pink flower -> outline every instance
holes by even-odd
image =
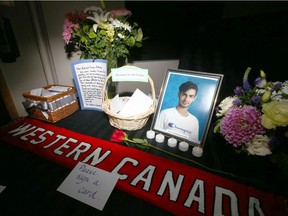
[[[70,40],[72,35],[73,29],[75,29],[79,28],[79,25],[78,24],[74,24],[66,18],[64,23],[62,37],[63,35],[63,38],[66,44],[68,44]]]
[[[122,9],[117,9],[110,11],[112,17],[115,18],[125,16],[130,16],[132,15],[131,11],[128,10],[124,8],[120,8]]]
[[[261,112],[252,106],[245,105],[244,107],[233,107],[229,109],[225,116],[224,116],[220,125],[220,132],[224,137],[228,143],[232,144],[234,147],[238,147],[242,145],[252,141],[255,135],[260,135],[266,133],[261,123]]]

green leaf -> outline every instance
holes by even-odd
[[[75,35],[79,35],[80,37],[80,32],[81,34],[80,29],[74,29]]]
[[[102,29],[101,31],[100,29],[100,34],[102,35],[106,35],[106,31]]]
[[[142,43],[138,42],[137,43],[136,41],[135,46],[139,48],[140,47],[142,47]]]
[[[83,32],[87,33],[88,34],[90,26],[89,28],[89,25],[84,25],[83,28]]]
[[[137,24],[139,23],[135,22],[132,24],[136,27],[139,25]]]
[[[88,36],[90,39],[98,37],[97,36],[97,34],[93,31],[95,30],[91,29],[90,30],[88,34]]]
[[[142,29],[140,27],[137,32],[136,39],[136,41],[139,41],[137,42],[142,41],[143,35]]]
[[[135,39],[132,35],[127,42],[127,45],[132,47],[132,45],[133,47],[135,43]]]
[[[145,143],[146,141],[142,139],[138,138],[133,138],[133,141],[139,143]]]
[[[82,43],[87,43],[89,41],[85,38],[87,37],[81,36],[81,39],[80,39]]]
[[[219,133],[220,131],[220,125],[221,121],[219,118],[216,122],[216,124],[213,131],[215,133]]]
[[[244,74],[243,80],[243,84],[246,82],[248,82],[248,77],[250,72],[252,68],[251,67],[247,67],[247,68]]]

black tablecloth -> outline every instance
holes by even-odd
[[[117,189],[114,189],[102,212],[63,194],[57,191],[57,189],[71,171],[70,170],[55,163],[42,158],[28,151],[6,143],[1,143],[0,148],[0,167],[1,171],[0,184],[8,187],[0,194],[1,215],[101,215],[171,215],[167,212],[158,208],[153,205]],[[153,139],[149,143],[188,159],[184,160],[153,149],[144,150],[149,153],[154,154],[199,168],[218,175],[223,176],[235,181],[256,187],[261,190],[287,195],[287,181],[271,162],[269,157],[248,156],[244,154],[236,154],[231,147],[227,145],[221,137],[213,133],[212,124],[204,147],[203,157],[197,158],[192,155],[192,146],[189,151],[184,153],[176,149],[172,151],[166,144],[157,144]],[[106,113],[95,111],[80,110],[53,125],[63,127],[72,131],[98,138],[109,140],[115,128],[110,125]],[[153,116],[151,116],[145,127],[140,130],[132,131],[126,131],[130,138],[146,138],[146,131],[149,130]]]

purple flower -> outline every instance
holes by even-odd
[[[252,105],[257,106],[261,101],[261,97],[259,96],[252,96],[251,101]]]
[[[256,109],[256,107],[246,105],[242,107],[233,107],[229,109],[225,116],[224,116],[220,125],[220,132],[224,137],[228,143],[232,144],[234,147],[238,147],[252,141],[255,135],[265,134],[265,130],[261,124],[261,115],[260,111]]]
[[[245,91],[245,92],[249,92],[251,90],[251,86],[248,81],[247,81],[243,83],[243,87]]]
[[[256,80],[254,82],[255,86],[257,86],[259,88],[263,88],[267,86],[267,82],[266,79],[260,77],[256,78]]]
[[[234,90],[234,94],[239,96],[240,95],[243,93],[243,88],[239,86],[237,86]]]
[[[233,101],[232,104],[236,106],[237,106],[241,105],[242,101],[239,99],[237,99]]]
[[[282,82],[276,81],[278,82],[273,83],[273,86],[271,87],[271,91],[278,90],[280,90],[282,86]]]

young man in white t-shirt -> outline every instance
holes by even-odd
[[[189,106],[193,103],[196,98],[198,90],[198,85],[190,81],[187,82],[183,83],[179,86],[178,99],[179,97],[178,104],[176,107],[166,109],[161,111],[157,120],[156,124],[156,128],[165,130],[168,132],[190,140],[197,143],[200,143],[199,138],[199,124],[198,120],[195,116],[188,112]]]

